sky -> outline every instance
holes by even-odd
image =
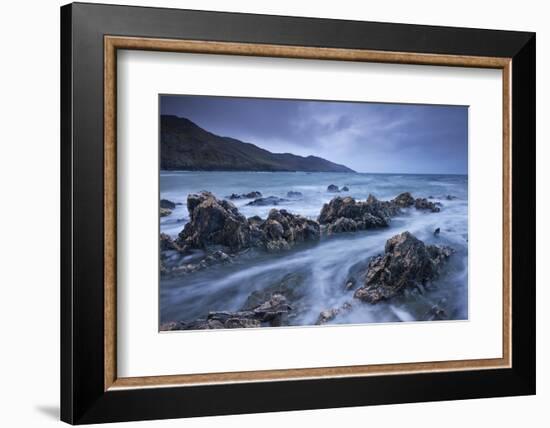
[[[187,118],[209,132],[251,143],[275,153],[291,153],[304,156],[313,155],[347,166],[358,172],[387,173],[468,174],[468,108],[464,106],[451,106],[320,101],[198,96],[162,95],[160,102],[161,114],[169,114]]]

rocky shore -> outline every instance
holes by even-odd
[[[190,220],[173,242],[168,235],[161,235],[161,274],[191,272],[204,268],[218,260],[226,263],[231,257],[221,257],[220,253],[234,255],[244,250],[257,249],[268,251],[278,251],[287,250],[299,243],[319,241],[324,235],[388,227],[393,217],[401,213],[402,209],[413,208],[439,213],[440,207],[434,203],[422,198],[414,198],[407,191],[388,201],[381,201],[371,195],[364,201],[357,201],[351,197],[336,197],[322,207],[320,214],[316,220],[293,214],[284,209],[271,209],[266,219],[255,216],[248,218],[241,214],[235,205],[228,200],[216,198],[211,192],[204,191],[199,193],[188,195],[187,204]],[[196,263],[186,263],[190,258],[180,257],[185,264],[176,264],[170,261],[177,261],[178,257],[174,257],[174,251],[182,256],[189,255],[192,250],[203,250],[203,259]],[[170,209],[176,205],[164,199],[161,203],[161,216],[170,215]],[[273,197],[255,199],[251,204],[268,200]],[[277,205],[278,201],[266,201],[266,205]],[[255,196],[260,192],[252,192],[241,196]]]
[[[212,193],[204,191],[188,195],[187,204],[190,219],[175,240],[164,234],[160,235],[161,275],[170,276],[195,272],[218,264],[231,263],[243,254],[250,251],[271,252],[286,251],[300,244],[313,244],[322,239],[328,239],[335,234],[389,227],[392,218],[408,210],[418,210],[430,213],[440,212],[442,206],[425,198],[414,198],[408,191],[384,202],[371,195],[365,200],[360,201],[348,196],[337,196],[323,206],[316,220],[293,214],[283,209],[272,208],[265,219],[258,216],[246,218],[230,200],[216,198]],[[317,324],[325,324],[365,304],[372,305],[395,298],[407,291],[414,290],[424,294],[442,274],[447,261],[454,250],[445,246],[427,245],[406,230],[387,240],[383,253],[364,261],[357,269],[356,275],[341,283],[342,293],[350,293],[350,299],[341,306],[327,309],[319,314]],[[252,292],[239,310],[231,312],[214,310],[193,321],[175,321],[163,324],[161,330],[240,328],[288,325],[301,309],[304,279],[297,271],[261,290]],[[436,306],[426,313],[426,319],[442,319],[446,315]],[[254,198],[256,191],[248,194],[234,195],[233,199]]]

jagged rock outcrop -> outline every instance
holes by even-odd
[[[394,204],[401,208],[405,208],[410,207],[415,204],[415,200],[412,195],[408,192],[405,192],[400,194],[395,198],[393,200]]]
[[[298,215],[294,215],[284,210],[272,209],[265,221],[256,216],[249,219],[242,215],[232,203],[226,200],[219,200],[209,192],[202,192],[198,194],[189,194],[187,203],[190,216],[190,220],[179,235],[176,244],[183,247],[206,249],[210,246],[221,245],[232,251],[237,251],[252,247],[264,248],[270,251],[288,249],[298,242],[320,239],[320,227],[317,222]]]
[[[321,225],[325,225],[329,234],[335,233],[356,231],[389,226],[391,218],[400,213],[402,208],[408,208],[414,206],[418,209],[429,210],[433,212],[439,212],[439,208],[436,204],[420,198],[415,200],[409,192],[405,192],[393,199],[388,201],[381,201],[371,194],[366,201],[358,201],[351,197],[337,197],[333,199],[328,203],[324,205],[319,216],[318,220]]]
[[[417,198],[415,201],[415,208],[419,210],[427,210],[433,212],[440,212],[440,208],[437,203],[432,202],[428,200],[425,198]]]
[[[161,326],[161,330],[179,330],[202,329],[239,328],[251,328],[263,326],[277,326],[288,325],[288,320],[287,316],[291,306],[287,303],[287,299],[282,294],[273,294],[268,300],[248,310],[242,310],[233,312],[229,311],[213,311],[208,314],[206,318],[187,322],[181,321],[166,323]]]
[[[275,251],[292,247],[295,243],[309,241],[315,241],[320,239],[320,225],[315,221],[311,220],[299,215],[294,215],[284,210],[271,209],[265,222],[261,223],[257,228],[264,234],[261,237],[268,251]]]
[[[386,242],[384,254],[373,258],[369,263],[363,286],[355,291],[354,297],[369,303],[373,303],[392,298],[407,288],[423,287],[439,276],[443,265],[454,251],[450,248],[431,245],[426,245],[409,232],[404,232],[391,238]]]
[[[320,224],[328,225],[328,230],[333,233],[347,231],[363,230],[372,228],[388,226],[391,217],[395,215],[399,212],[399,207],[392,202],[388,201],[379,201],[371,194],[366,201],[357,201],[351,197],[337,197],[331,200],[328,204],[324,204],[318,219]]]
[[[161,252],[166,251],[181,251],[182,249],[174,242],[170,236],[164,233],[160,233],[160,250]]]
[[[232,203],[226,200],[218,200],[212,193],[204,191],[198,194],[189,194],[187,204],[190,220],[179,234],[177,242],[180,246],[185,245],[194,248],[205,248],[211,245],[222,245],[234,250],[246,249],[250,244],[250,229],[247,220]]]

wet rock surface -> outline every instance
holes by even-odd
[[[298,198],[303,196],[302,192],[296,191],[288,191],[287,193],[287,197],[290,198]]]
[[[166,209],[173,210],[175,209],[177,205],[181,205],[181,203],[176,203],[166,199],[161,199],[160,202],[160,208],[164,208]]]
[[[433,212],[440,212],[440,208],[437,203],[432,202],[425,198],[419,198],[415,200],[415,208],[419,210],[427,210]]]
[[[402,208],[408,208],[415,206],[417,209],[428,210],[439,213],[440,209],[438,205],[424,199],[414,199],[410,192],[406,192],[389,201],[384,201],[378,200],[374,195],[369,195],[366,201],[358,201],[351,197],[338,197],[334,198],[328,203],[324,205],[319,216],[318,220],[321,225],[325,225],[329,234],[344,232],[353,232],[359,230],[364,230],[389,226],[391,218],[399,214]]]
[[[211,245],[222,245],[227,247],[232,250],[238,250],[246,248],[250,245],[250,230],[247,219],[238,210],[232,203],[226,200],[218,200],[211,192],[202,192],[198,194],[189,194],[187,201],[187,205],[190,217],[190,221],[185,226],[178,236],[177,242],[181,247],[183,245],[195,248],[205,248]]]
[[[337,316],[350,311],[353,307],[351,303],[347,302],[340,307],[329,309],[321,311],[315,325],[320,325],[325,324],[335,319]]]
[[[327,192],[336,193],[340,192],[340,190],[338,186],[333,184],[330,184],[327,188]]]
[[[320,227],[317,222],[298,215],[294,215],[284,210],[271,209],[265,222],[261,223],[257,228],[260,232],[259,236],[265,247],[269,251],[275,251],[284,249],[288,249],[298,242],[315,241],[320,239]]]
[[[410,207],[415,204],[415,200],[412,195],[408,192],[405,192],[400,194],[395,198],[393,200],[394,204],[401,208],[405,208]]]
[[[288,313],[291,308],[284,296],[280,294],[273,294],[270,299],[248,310],[244,310],[232,312],[228,311],[214,311],[209,313],[206,318],[187,322],[181,321],[164,324],[160,329],[167,330],[211,329],[228,328],[252,328],[264,326],[270,326],[274,327],[288,325]]]
[[[295,243],[320,239],[320,227],[317,222],[298,215],[294,215],[284,210],[272,209],[265,221],[256,215],[247,220],[230,201],[216,199],[210,192],[201,192],[203,193],[188,195],[188,209],[191,218],[179,235],[175,243],[181,247],[207,249],[211,246],[220,245],[233,252],[253,247],[273,251],[291,248]]]
[[[243,199],[253,199],[260,198],[262,197],[262,193],[258,191],[252,191],[247,193],[239,194],[234,193],[229,196],[228,195],[228,199],[234,200]]]
[[[408,288],[423,287],[438,277],[444,264],[453,252],[452,248],[425,244],[408,232],[404,232],[391,238],[386,242],[384,254],[374,257],[369,263],[365,277],[364,285],[355,291],[354,297],[368,303],[374,303],[392,298]]]
[[[274,196],[267,196],[269,197],[258,198],[252,201],[247,204],[249,206],[276,206],[282,203],[288,202],[288,200],[283,198],[281,198]]]
[[[337,196],[323,206],[317,221],[291,213],[284,209],[272,208],[265,219],[256,215],[246,219],[232,202],[216,198],[212,193],[204,191],[196,194],[188,194],[187,205],[190,219],[175,240],[165,234],[160,234],[160,273],[164,276],[188,274],[227,263],[232,263],[245,253],[255,257],[254,249],[271,252],[288,250],[300,243],[319,241],[325,231],[327,235],[385,227],[389,226],[391,218],[409,209],[439,212],[439,205],[424,198],[414,198],[408,191],[384,202],[371,195],[365,200],[360,201],[348,196]],[[447,260],[453,252],[451,248],[425,244],[407,231],[386,241],[384,253],[370,259],[364,258],[351,269],[346,280],[337,286],[350,297],[372,304],[411,292],[423,294],[428,285],[439,276]],[[233,311],[212,311],[193,321],[179,321],[163,324],[161,330],[215,329],[222,328],[247,328],[289,325],[302,309],[304,293],[304,276],[293,272],[263,288],[252,292],[240,309]],[[327,309],[319,313],[316,325],[326,324],[352,310],[352,304],[347,302],[341,306]],[[425,315],[425,319],[447,319],[448,315],[439,305],[435,304]],[[261,200],[287,201],[278,197],[255,198],[249,205]],[[302,193],[289,191],[287,197],[300,197]],[[440,231],[438,227],[433,233],[436,237]],[[250,193],[232,199],[241,199]]]
[[[164,208],[160,207],[159,212],[160,217],[164,217],[168,216],[172,214],[172,210],[167,208]]]
[[[337,197],[333,199],[327,204],[324,205],[318,219],[320,224],[327,225],[332,232],[363,230],[372,228],[388,226],[391,217],[395,215],[399,212],[399,207],[391,202],[387,201],[379,201],[374,196],[370,195],[367,201],[357,201],[351,197]]]

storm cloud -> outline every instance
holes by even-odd
[[[468,148],[468,108],[464,106],[450,106],[294,100],[177,95],[161,95],[160,100],[161,114],[169,114],[187,118],[203,128],[215,134],[234,138],[257,145],[272,152],[281,153],[287,152],[305,156],[314,155],[345,165],[359,172],[388,173],[418,173],[467,174]]]

